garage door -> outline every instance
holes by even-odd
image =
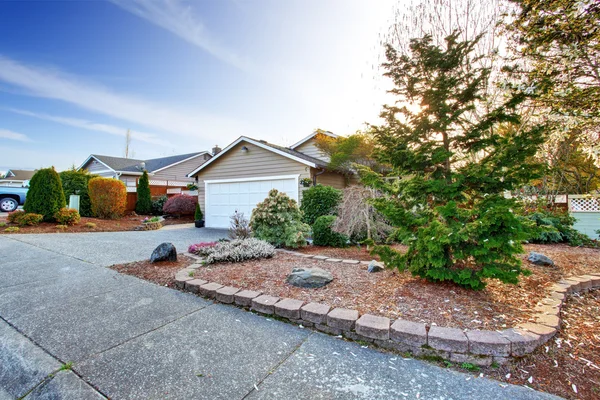
[[[216,228],[228,228],[230,224],[230,217],[235,211],[242,212],[249,220],[253,209],[257,204],[265,199],[271,189],[276,189],[287,194],[289,197],[298,201],[298,176],[277,176],[265,178],[256,178],[237,180],[214,180],[205,182],[206,188],[205,206],[206,210],[205,215],[206,226]]]

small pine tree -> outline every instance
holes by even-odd
[[[54,221],[54,215],[62,208],[66,206],[65,197],[60,177],[53,167],[38,170],[31,179],[29,188],[24,206],[24,210],[28,213],[43,214],[43,220],[47,222]]]
[[[144,215],[151,214],[152,212],[152,201],[148,175],[145,169],[142,175],[138,182],[137,190],[136,213]]]
[[[200,207],[199,203],[196,203],[195,218],[196,221],[200,221],[203,220],[203,214]]]

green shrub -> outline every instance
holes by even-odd
[[[39,214],[31,213],[24,213],[20,215],[19,215],[16,221],[17,224],[21,226],[35,226],[39,225],[42,221],[43,219],[43,215]]]
[[[68,225],[60,224],[55,226],[57,227],[56,228],[60,230],[64,231],[68,229]]]
[[[148,175],[145,169],[142,175],[138,182],[137,190],[136,213],[144,215],[152,213],[152,201]]]
[[[60,177],[53,167],[39,170],[32,177],[24,206],[25,212],[30,213],[43,214],[43,221],[53,221],[56,213],[62,208],[66,206],[65,198]]]
[[[90,229],[94,229],[96,228],[96,224],[92,222],[87,222],[85,225],[85,227]]]
[[[88,189],[89,181],[96,176],[84,170],[80,171],[72,170],[67,170],[59,173],[66,201],[70,195],[80,195],[79,215],[85,217],[93,217],[90,199]]]
[[[7,223],[3,221],[1,222],[0,223],[0,227],[6,227],[7,225]]]
[[[325,215],[318,218],[315,222],[312,229],[313,231],[313,244],[321,246],[342,247],[348,246],[347,245],[349,238],[345,235],[332,230],[332,227],[336,220],[337,216]]]
[[[9,223],[18,224],[18,221],[21,216],[25,214],[25,211],[21,210],[17,210],[9,213],[7,219]]]
[[[123,216],[125,211],[127,198],[127,193],[125,184],[121,181],[116,179],[96,177],[91,179],[88,186],[92,209],[93,214],[104,219],[117,219]]]
[[[19,227],[6,227],[8,228],[4,229],[4,232],[10,233],[14,232],[18,232],[20,230]]]
[[[329,186],[317,185],[303,191],[302,202],[300,209],[303,213],[302,221],[312,226],[320,216],[329,215],[336,215],[336,210],[342,198],[342,191]]]
[[[163,209],[168,199],[168,195],[161,195],[163,196],[155,197],[152,201],[152,215],[163,215],[164,213]]]
[[[200,207],[199,203],[196,203],[195,216],[195,220],[198,221],[202,220],[203,218],[203,214]]]
[[[59,210],[55,216],[55,220],[62,225],[74,225],[80,222],[80,216],[79,212],[75,209],[67,208],[63,208]]]
[[[306,245],[306,237],[309,233],[310,227],[301,221],[301,213],[295,200],[291,199],[285,194],[274,189],[269,192],[268,197],[262,202],[258,204],[252,213],[250,221],[250,226],[256,238],[266,241],[277,247],[286,247],[295,248]]]

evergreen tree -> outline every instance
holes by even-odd
[[[34,213],[43,215],[43,221],[50,222],[54,220],[54,215],[62,208],[66,206],[65,196],[63,190],[60,177],[53,167],[50,168],[40,169],[32,177],[24,206],[24,210],[28,213]]]
[[[519,125],[520,119],[515,109],[527,96],[521,92],[509,89],[501,106],[487,113],[482,93],[489,73],[472,54],[477,41],[460,41],[458,33],[446,37],[445,47],[434,45],[430,36],[411,40],[410,49],[406,54],[399,54],[391,45],[386,47],[387,62],[383,64],[395,87],[391,92],[399,98],[397,104],[384,106],[382,116],[386,123],[374,128],[377,140],[376,157],[380,163],[392,165],[394,175],[402,178],[393,182],[372,171],[365,171],[363,181],[388,195],[374,201],[375,206],[397,229],[394,236],[410,247],[404,255],[384,246],[375,248],[386,264],[411,271],[415,275],[434,281],[452,281],[469,288],[482,289],[485,285],[484,278],[496,278],[504,282],[517,283],[519,274],[524,272],[517,256],[522,250],[521,242],[527,237],[526,228],[515,213],[517,206],[514,200],[504,198],[503,192],[520,186],[540,174],[541,167],[531,161],[544,138],[543,128],[511,130],[511,134],[502,134],[498,128],[505,124]]]
[[[144,170],[142,175],[138,182],[137,191],[136,212],[143,215],[152,214],[152,202],[148,176],[147,171]]]
[[[68,199],[70,195],[75,194],[80,196],[79,214],[83,217],[92,217],[91,204],[88,191],[88,185],[90,180],[97,175],[91,175],[87,170],[77,171],[74,166],[73,168],[59,173],[63,189],[65,195],[65,199]]]

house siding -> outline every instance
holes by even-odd
[[[346,187],[346,178],[342,175],[338,173],[332,172],[326,172],[317,176],[317,183],[322,185],[331,186],[338,189],[342,189]]]
[[[208,166],[197,174],[199,204],[205,214],[205,181],[209,180],[262,177],[286,175],[299,175],[299,179],[310,178],[310,167],[270,151],[246,142],[242,141],[217,160],[212,164]],[[241,149],[245,145],[248,149],[248,153],[242,153]],[[299,193],[300,201],[302,191],[300,189]]]
[[[181,163],[164,169],[154,174],[150,179],[173,181],[192,182],[195,180],[186,176],[197,168],[210,158],[209,154],[204,154],[199,156]]]
[[[316,139],[312,138],[294,149],[295,150],[303,153],[309,156],[317,158],[328,162],[330,161],[329,157],[319,150],[316,145]]]
[[[105,171],[109,169],[103,164],[94,159],[92,159],[84,168],[92,174],[94,174],[98,172],[99,171]],[[105,174],[101,174],[101,176],[108,176]],[[114,175],[111,171],[110,176]]]
[[[581,233],[588,235],[590,238],[597,239],[598,237],[597,230],[600,230],[600,212],[571,212],[571,216],[576,217],[576,222],[572,227]]]

